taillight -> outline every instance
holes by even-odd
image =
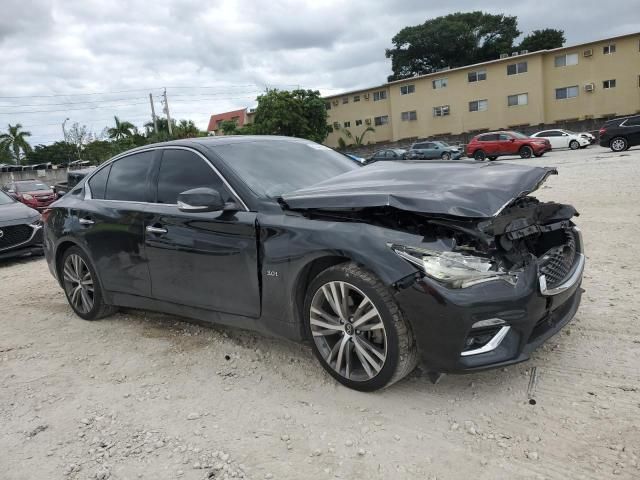
[[[44,224],[46,222],[53,211],[53,209],[47,208],[41,212],[41,219]]]
[[[602,127],[604,128],[600,128],[599,132],[599,136],[600,134],[601,136],[606,133],[606,128]]]

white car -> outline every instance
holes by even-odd
[[[549,140],[553,149],[568,148],[575,150],[589,146],[591,141],[577,133],[566,130],[558,129],[551,129],[538,132],[530,136],[533,137],[544,138]]]

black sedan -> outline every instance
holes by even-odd
[[[42,226],[41,217],[39,212],[17,201],[0,190],[0,259],[14,257],[27,256],[33,254],[42,254]]]
[[[45,252],[51,272],[57,278],[76,314],[89,321],[114,313],[118,306],[150,309],[253,330],[310,343],[322,366],[341,383],[358,390],[374,390],[391,384],[411,372],[420,359],[433,377],[445,372],[467,372],[524,361],[534,348],[569,322],[579,306],[584,259],[580,234],[571,221],[576,212],[570,205],[540,202],[530,195],[556,170],[521,165],[472,162],[381,162],[362,167],[329,148],[305,140],[282,137],[236,136],[175,141],[139,148],[120,155],[95,170],[45,213]]]

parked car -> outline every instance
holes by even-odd
[[[601,146],[610,148],[616,152],[620,152],[626,150],[632,146],[640,145],[640,115],[623,117],[607,121],[599,131],[600,138],[599,142]]]
[[[59,197],[63,196],[82,180],[85,176],[94,170],[93,166],[92,168],[89,168],[77,170],[69,170],[67,174],[67,180],[64,182],[59,182],[53,185],[53,189],[57,195]]]
[[[47,207],[58,198],[51,186],[48,185],[41,181],[31,179],[11,182],[4,186],[3,190],[12,197],[30,207],[37,210],[41,210]]]
[[[380,150],[376,152],[368,159],[367,163],[379,161],[396,160],[400,160],[404,159],[407,151],[404,149],[394,148],[386,149]]]
[[[509,155],[520,155],[521,158],[529,158],[532,156],[540,157],[546,152],[552,149],[549,140],[541,138],[533,138],[518,132],[512,131],[501,131],[485,133],[476,136],[466,145],[466,155],[477,160],[494,160],[500,156]]]
[[[438,141],[428,141],[422,142],[414,143],[406,153],[404,158],[411,159],[423,159],[432,160],[430,159],[457,160],[462,156],[462,152],[457,147],[449,146],[446,142]]]
[[[42,254],[42,225],[40,213],[24,204],[17,201],[13,198],[0,190],[0,259],[30,255],[35,254]]]
[[[543,203],[528,195],[557,170],[550,168],[474,162],[379,162],[363,167],[328,148],[303,139],[289,137],[233,136],[180,140],[138,148],[119,155],[93,172],[45,212],[45,257],[76,315],[91,321],[114,313],[119,306],[154,310],[249,329],[309,343],[322,366],[341,383],[365,392],[387,386],[409,374],[420,359],[434,378],[442,372],[468,372],[520,362],[570,321],[579,306],[584,259],[579,231],[573,226],[574,207],[555,203]]]
[[[344,153],[344,155],[348,157],[350,159],[358,164],[364,165],[363,164],[367,163],[367,161],[366,159],[361,157],[354,154],[348,153]]]
[[[584,138],[588,140],[591,143],[589,144],[593,144],[595,143],[597,139],[596,136],[589,132],[580,132],[579,135]]]
[[[581,148],[584,148],[590,145],[590,141],[586,138],[577,133],[561,129],[551,129],[534,133],[530,137],[548,139],[553,149],[568,148],[574,150]]]

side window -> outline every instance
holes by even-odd
[[[489,134],[482,136],[477,140],[482,141],[494,141],[498,139],[498,135],[494,134]]]
[[[640,126],[640,116],[636,116],[634,117],[629,117],[625,123],[626,126]]]
[[[503,141],[511,140],[510,139],[511,137],[509,135],[505,134],[499,134],[498,136],[498,140]]]
[[[180,193],[194,188],[205,187],[216,189],[226,202],[234,200],[221,179],[206,161],[191,151],[176,149],[165,149],[163,153],[158,177],[157,194],[157,202],[167,204],[177,204],[177,198]]]
[[[105,194],[107,182],[111,168],[111,165],[108,166],[101,169],[95,174],[91,178],[88,183],[91,191],[92,198],[97,199],[105,199]]]
[[[426,147],[424,143],[419,143],[414,146],[414,149],[425,149]]]
[[[148,151],[127,156],[112,163],[111,169],[107,183],[105,198],[109,200],[132,201],[144,202],[148,201],[146,184],[148,176],[148,172],[152,161],[153,155],[153,151]]]

